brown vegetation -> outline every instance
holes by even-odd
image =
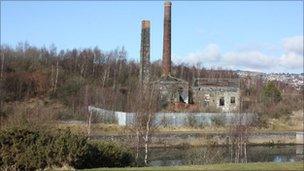
[[[133,112],[132,103],[138,99],[139,64],[132,60],[127,60],[127,51],[123,48],[119,48],[113,51],[105,52],[96,47],[95,48],[64,50],[57,51],[56,46],[38,48],[25,43],[21,43],[14,48],[2,44],[0,54],[1,58],[0,99],[0,121],[4,123],[11,118],[38,118],[44,122],[50,119],[68,120],[72,119],[81,120],[90,120],[86,109],[88,105],[91,105],[110,110]],[[254,112],[259,114],[261,120],[262,126],[267,126],[267,122],[268,118],[284,118],[288,119],[293,110],[301,110],[303,99],[302,92],[297,91],[290,86],[279,82],[274,82],[275,86],[281,94],[281,98],[273,103],[264,103],[262,94],[266,83],[261,78],[247,77],[241,81],[242,99],[242,112]],[[215,69],[207,70],[199,65],[195,66],[190,66],[186,64],[180,64],[172,66],[172,75],[185,80],[192,84],[194,78],[204,77],[207,78],[238,78],[236,72],[219,69]],[[203,111],[200,107],[195,104],[173,104],[168,108],[172,111],[185,111],[192,112]],[[151,80],[157,80],[161,75],[161,63],[157,61],[151,64]],[[25,104],[33,100],[41,104],[34,108]],[[60,110],[57,109],[56,105],[60,105]],[[217,112],[213,109],[207,110]]]

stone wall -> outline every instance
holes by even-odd
[[[197,87],[192,87],[193,95],[193,102],[203,106],[201,107],[206,107],[208,106],[213,107],[219,109],[224,112],[233,111],[238,111],[240,106],[240,89],[236,87],[229,87],[209,86],[195,86]],[[220,104],[220,99],[222,98],[224,104]]]
[[[162,77],[157,81],[154,82],[154,85],[157,90],[159,90],[160,96],[160,101],[161,107],[166,107],[168,104],[176,102],[183,102],[188,103],[189,99],[189,83],[185,81],[171,76],[166,76],[168,77]]]

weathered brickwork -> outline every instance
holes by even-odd
[[[143,20],[142,23],[141,40],[140,59],[140,83],[141,85],[146,86],[149,84],[150,78],[150,21],[148,20]]]
[[[167,1],[164,4],[164,25],[163,44],[163,48],[162,69],[162,75],[160,79],[158,81],[154,82],[154,86],[160,91],[160,100],[161,106],[167,106],[169,103],[180,102],[188,103],[189,99],[189,83],[181,79],[176,78],[172,76],[171,75],[171,7],[172,3]]]
[[[168,1],[164,3],[164,23],[163,42],[163,58],[162,62],[163,76],[167,77],[168,76],[171,74],[171,2],[168,2]]]

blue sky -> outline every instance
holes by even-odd
[[[252,2],[246,1],[172,1],[172,62],[179,63],[200,64],[206,67],[220,67],[230,69],[237,69],[268,72],[289,72],[298,73],[303,72],[303,1],[256,1]],[[41,1],[26,2],[22,1],[1,1],[1,44],[8,44],[14,46],[19,42],[27,41],[31,44],[37,46],[49,45],[53,43],[60,49],[93,47],[97,46],[106,51],[114,49],[119,46],[124,46],[128,52],[128,58],[139,60],[140,34],[140,20],[147,19],[151,21],[151,61],[161,59],[162,53],[163,15],[163,1],[114,1],[92,1],[88,2],[78,1],[68,1],[64,2],[54,1],[45,2]]]

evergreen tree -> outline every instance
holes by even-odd
[[[267,83],[263,88],[261,94],[261,101],[266,105],[272,104],[276,104],[280,101],[282,100],[282,96],[280,90],[278,89],[273,81],[271,81]]]

